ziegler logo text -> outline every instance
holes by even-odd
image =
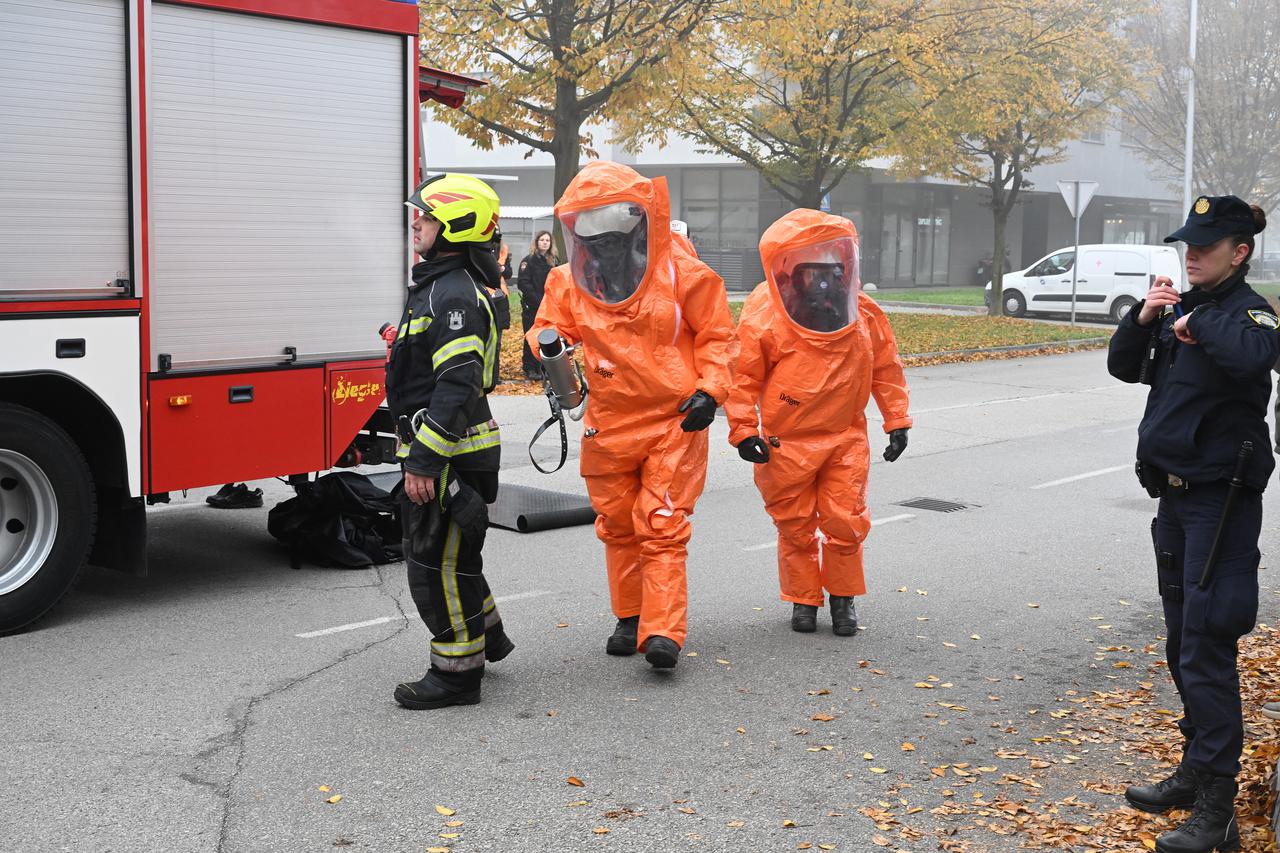
[[[340,377],[332,393],[332,399],[338,405],[343,405],[349,400],[359,403],[372,396],[380,395],[382,390],[381,384],[376,382],[368,382],[357,384],[348,382],[345,377]]]

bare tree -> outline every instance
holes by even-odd
[[[1271,211],[1280,205],[1280,18],[1278,0],[1213,0],[1199,4],[1193,174],[1193,190],[1210,194],[1236,194]],[[1125,104],[1126,117],[1140,130],[1133,141],[1153,164],[1167,168],[1173,185],[1181,186],[1184,157],[1189,10],[1186,1],[1161,3],[1130,27],[1130,36],[1143,63],[1139,75],[1148,82],[1147,91],[1134,93]]]

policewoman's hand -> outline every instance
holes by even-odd
[[[1139,325],[1148,326],[1159,316],[1165,307],[1175,305],[1181,301],[1181,297],[1174,285],[1172,279],[1166,276],[1158,276],[1147,294],[1142,308],[1137,317]]]
[[[1177,319],[1174,324],[1173,329],[1175,336],[1181,343],[1193,345],[1199,343],[1189,331],[1188,322],[1191,315],[1188,313]]]
[[[404,474],[404,491],[409,500],[418,505],[423,505],[435,499],[435,484],[433,478],[411,472],[406,470]]]

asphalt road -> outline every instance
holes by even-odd
[[[793,634],[777,592],[772,529],[745,464],[726,443],[723,417],[713,427],[709,488],[698,506],[689,562],[690,632],[685,657],[671,674],[602,653],[612,625],[599,545],[588,526],[528,535],[490,531],[486,570],[518,650],[487,673],[481,706],[428,712],[406,712],[390,698],[396,682],[419,677],[426,667],[427,633],[413,617],[402,564],[366,571],[295,569],[265,530],[266,510],[215,511],[196,494],[156,513],[151,523],[150,576],[139,580],[91,568],[57,612],[29,633],[0,639],[0,780],[0,849],[16,851],[369,851],[793,850],[805,842],[864,852],[877,830],[857,810],[883,799],[889,784],[927,786],[930,767],[946,762],[994,763],[993,750],[1021,745],[1068,690],[1114,689],[1138,679],[1095,659],[1100,642],[1139,650],[1161,633],[1147,525],[1154,511],[1129,470],[1143,390],[1110,380],[1101,351],[909,370],[915,427],[903,459],[871,468],[870,505],[876,524],[866,549],[869,594],[857,603],[865,630],[852,639],[832,636],[824,613],[816,636]],[[500,398],[494,405],[506,437],[504,481],[581,492],[575,462],[549,478],[528,466],[523,444],[546,413],[541,398]],[[1131,772],[1096,748],[1069,771],[1118,781]],[[1275,551],[1280,521],[1274,488],[1267,498],[1263,553]],[[899,505],[920,496],[965,504],[963,511],[943,513]],[[1273,622],[1278,598],[1272,572],[1263,572],[1262,622]],[[1014,850],[1018,840],[992,836],[989,850]],[[1079,793],[1078,778],[1062,778],[1063,793]],[[268,497],[287,495],[274,481]]]

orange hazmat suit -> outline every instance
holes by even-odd
[[[538,333],[552,327],[572,346],[580,343],[589,390],[580,468],[597,517],[596,533],[604,545],[613,612],[620,620],[639,615],[637,642],[641,650],[652,636],[666,637],[682,647],[686,636],[687,592],[685,566],[691,527],[688,519],[705,484],[708,447],[705,423],[690,431],[679,410],[701,390],[704,410],[710,412],[728,396],[733,325],[721,278],[692,254],[673,247],[666,180],[648,179],[620,163],[592,162],[575,177],[554,209],[564,229],[569,261],[551,271],[546,283],[546,294],[527,338],[536,354]]]
[[[834,597],[866,594],[861,548],[871,526],[865,497],[869,456],[865,409],[872,394],[884,418],[884,432],[909,428],[908,390],[892,329],[878,304],[861,293],[857,275],[857,235],[852,221],[803,208],[789,213],[766,229],[759,246],[767,279],[748,297],[739,323],[734,382],[726,406],[732,446],[757,435],[771,445],[767,462],[754,466],[755,481],[778,531],[778,566],[782,600],[822,607],[825,590]],[[840,269],[844,287],[826,287],[823,269]]]

